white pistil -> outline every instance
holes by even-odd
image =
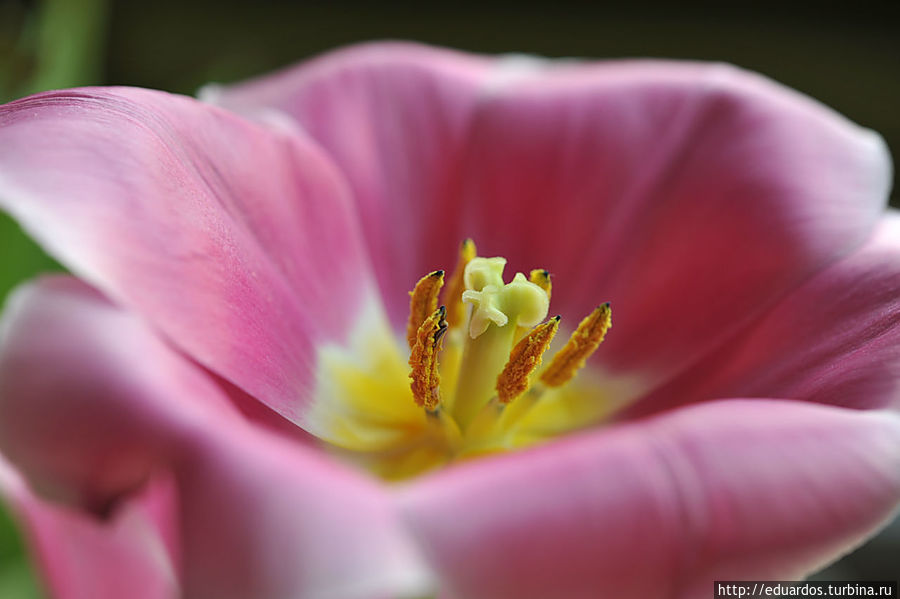
[[[465,430],[478,412],[493,396],[498,373],[502,370],[509,358],[517,328],[535,326],[546,318],[549,307],[549,297],[539,286],[526,280],[522,273],[518,273],[510,283],[503,284],[502,275],[506,260],[502,258],[475,258],[467,265],[464,277],[467,289],[463,294],[463,300],[473,305],[455,396],[452,406],[453,414],[461,429]]]

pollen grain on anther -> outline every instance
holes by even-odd
[[[568,382],[584,366],[587,359],[598,347],[611,326],[611,309],[609,303],[604,303],[596,308],[593,312],[583,319],[564,347],[554,356],[550,364],[540,377],[540,382],[549,387],[558,387]]]
[[[407,339],[411,350],[416,342],[416,334],[420,327],[430,315],[434,313],[437,308],[439,294],[444,282],[444,270],[436,270],[421,278],[410,293],[410,305],[409,318],[407,326]]]
[[[438,354],[440,350],[441,340],[447,329],[446,308],[442,306],[430,315],[421,325],[417,331],[409,360],[411,385],[410,385],[415,403],[431,412],[437,409],[441,403],[440,390],[440,377],[438,365]]]
[[[530,386],[529,377],[541,363],[543,354],[549,346],[559,327],[560,316],[557,315],[533,329],[515,345],[510,354],[509,360],[497,378],[496,392],[499,403],[508,404],[527,391]]]

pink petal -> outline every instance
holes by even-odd
[[[276,74],[232,87],[207,87],[201,97],[235,111],[278,123],[291,121],[327,149],[349,179],[360,211],[368,247],[394,323],[404,322],[408,308],[407,291],[426,272],[442,267],[451,269],[460,238],[457,175],[464,140],[473,112],[491,72],[492,61],[456,52],[412,44],[393,42],[361,45],[341,50]]]
[[[0,441],[4,455],[23,472],[43,496],[106,513],[118,498],[143,486],[154,472],[165,466],[178,439],[205,431],[209,412],[214,412],[217,419],[242,424],[243,420],[211,378],[156,337],[143,321],[106,301],[98,292],[70,276],[47,277],[17,290],[8,301],[0,328]]]
[[[592,65],[562,65],[500,90],[479,108],[462,173],[465,220],[476,239],[482,239],[487,254],[508,254],[512,268],[546,267],[555,274],[554,307],[573,325],[601,301],[612,302],[615,327],[596,356],[606,370],[640,379],[646,389],[678,373],[809,276],[862,244],[885,204],[890,183],[890,160],[882,140],[807,98],[763,78],[725,65],[631,61]]]
[[[410,525],[435,568],[457,595],[468,598],[614,597],[618,598],[695,597],[711,594],[713,579],[788,579],[801,577],[846,552],[885,522],[900,502],[900,417],[893,413],[852,411],[797,402],[728,400],[682,409],[641,423],[613,428],[532,450],[461,466],[412,484],[399,496]]]
[[[242,434],[219,435],[216,439],[201,439],[186,453],[177,473],[181,493],[185,564],[185,596],[227,599],[305,597],[316,599],[366,599],[383,596],[421,596],[431,590],[431,575],[398,522],[394,507],[378,484],[345,469],[322,456],[290,446],[277,439],[245,428]]]
[[[56,599],[71,599],[128,597],[135,599],[174,599],[179,596],[175,565],[165,542],[162,531],[152,512],[154,497],[149,493],[145,493],[116,514],[110,521],[102,522],[35,496],[11,467],[0,457],[0,488],[29,532],[29,541],[48,588]]]
[[[298,138],[268,130],[190,99],[147,90],[113,88],[72,90],[38,95],[0,107],[0,201],[54,257],[122,304],[138,312],[196,360],[294,421],[302,421],[308,395],[315,342],[342,336],[371,283],[344,180],[321,152]]]
[[[871,239],[864,247],[806,282],[735,338],[729,339],[692,369],[633,406],[622,417],[633,417],[692,401],[727,396],[787,397],[857,408],[900,407],[897,390],[900,377],[900,214],[893,211],[882,222]]]
[[[119,535],[116,517],[147,482],[161,476],[173,481],[179,537],[170,551],[180,562],[179,589],[183,596],[220,598],[357,597],[423,592],[431,579],[396,520],[390,498],[373,482],[339,466],[315,450],[246,421],[211,377],[157,338],[146,325],[72,278],[51,278],[18,291],[5,315],[0,350],[0,450],[42,496],[89,508],[74,515],[74,526],[103,545],[105,534]],[[91,560],[90,556],[72,554],[69,544],[52,542],[53,535],[65,533],[68,523],[42,525],[39,512],[33,525],[49,575],[80,568],[76,560]],[[85,520],[93,513],[114,517],[105,530]],[[135,568],[144,567],[140,547],[133,547]],[[123,532],[124,537],[108,546],[137,542]],[[77,576],[58,575],[76,585]],[[104,599],[123,595],[87,595]]]
[[[647,389],[680,372],[811,274],[862,244],[886,201],[891,165],[882,140],[811,100],[759,76],[720,64],[636,61],[590,64],[509,58],[490,61],[415,45],[377,44],[350,48],[271,77],[209,94],[219,104],[242,111],[278,113],[323,145],[347,174],[365,216],[367,240],[393,319],[402,322],[406,290],[423,272],[453,264],[452,250],[462,237],[473,235],[484,255],[507,255],[514,270],[545,266],[555,272],[554,309],[574,324],[602,300],[613,302],[616,326],[598,356],[608,370],[637,377]]]

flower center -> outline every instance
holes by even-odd
[[[314,432],[334,447],[337,452],[388,479],[404,479],[458,459],[517,449],[593,423],[605,414],[603,393],[591,377],[576,376],[611,326],[610,304],[602,304],[583,320],[545,367],[542,362],[561,325],[560,315],[547,319],[551,292],[550,272],[542,269],[532,270],[528,278],[518,272],[508,284],[502,280],[506,259],[477,257],[473,241],[462,242],[457,265],[446,284],[444,270],[433,271],[420,279],[410,294],[410,313],[407,327],[408,367],[404,368],[404,350],[398,347],[384,319],[368,314],[348,347],[327,346],[320,352],[317,401],[312,414]]]

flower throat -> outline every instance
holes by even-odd
[[[339,404],[321,437],[338,448],[339,452],[387,479],[400,479],[419,474],[451,461],[520,448],[592,423],[594,410],[578,407],[591,401],[586,390],[570,383],[603,339],[611,324],[610,304],[604,303],[583,319],[567,341],[542,368],[543,357],[560,328],[561,316],[547,318],[552,287],[548,270],[533,269],[527,278],[518,272],[508,284],[502,280],[507,259],[477,257],[475,244],[467,239],[461,244],[456,268],[448,278],[441,269],[421,277],[412,290],[406,336],[409,353],[405,392],[398,389],[398,367],[388,346],[373,335],[360,350],[371,357],[378,351],[377,363],[360,364],[359,360],[326,358],[332,397]]]

